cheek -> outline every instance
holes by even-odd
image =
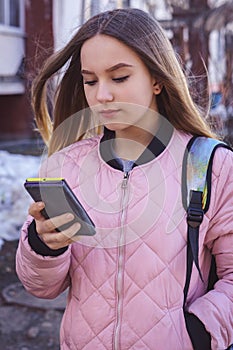
[[[91,90],[87,87],[84,86],[84,92],[88,105],[90,106],[94,104],[94,96],[93,89]]]
[[[137,84],[137,85],[132,86],[130,90],[128,90],[127,96],[130,103],[131,102],[140,105],[146,106],[150,105],[152,97],[154,96],[152,89],[145,85],[141,84]]]

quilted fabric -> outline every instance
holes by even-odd
[[[93,349],[136,350],[142,349],[161,350],[191,350],[192,346],[185,325],[183,313],[183,291],[186,273],[186,242],[187,226],[181,198],[181,176],[183,155],[190,136],[174,131],[171,141],[163,152],[152,161],[133,168],[126,182],[122,172],[109,166],[101,157],[99,153],[100,138],[85,140],[66,148],[50,157],[42,166],[41,176],[65,178],[95,223],[98,232],[92,237],[83,237],[77,242],[73,243],[65,253],[55,258],[39,256],[30,249],[27,240],[27,228],[32,218],[28,218],[23,227],[17,255],[17,272],[24,285],[31,293],[44,298],[53,298],[69,286],[69,294],[66,308],[61,327],[61,350]],[[223,350],[233,339],[233,291],[232,264],[233,228],[232,224],[233,196],[228,194],[233,190],[232,155],[228,150],[217,150],[213,165],[212,192],[210,207],[202,225],[200,234],[199,263],[206,282],[210,263],[210,255],[208,249],[212,249],[217,258],[218,270],[220,278],[214,291],[204,295],[206,285],[201,282],[194,267],[187,302],[187,309],[198,316],[212,335],[212,349]],[[226,184],[230,190],[224,191]]]

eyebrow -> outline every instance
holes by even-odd
[[[119,63],[115,65],[107,69],[106,68],[106,72],[112,72],[117,70],[121,68],[128,67],[133,67],[132,65],[124,63]],[[85,70],[81,70],[81,73],[84,74],[94,74],[94,73],[90,71],[83,69]]]

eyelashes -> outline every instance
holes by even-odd
[[[84,85],[88,85],[91,86],[96,85],[94,84],[98,81],[92,80],[94,81],[84,81]]]
[[[112,80],[116,83],[122,83],[126,81],[129,77],[129,75],[125,75],[127,76],[123,76],[118,78],[112,78]],[[85,86],[86,85],[93,86],[99,81],[95,80],[91,80],[89,81],[84,81]]]
[[[120,83],[126,81],[129,77],[129,75],[125,76],[117,78],[113,78],[112,80],[118,83]]]

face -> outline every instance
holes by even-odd
[[[118,132],[127,130],[128,133],[131,128],[137,126],[141,128],[146,128],[153,129],[156,122],[155,113],[157,108],[155,95],[161,92],[159,85],[154,77],[152,77],[146,66],[136,53],[130,48],[115,38],[103,34],[92,37],[84,43],[81,50],[81,68],[83,77],[84,91],[89,106],[98,118],[101,125],[105,125],[109,129]]]

